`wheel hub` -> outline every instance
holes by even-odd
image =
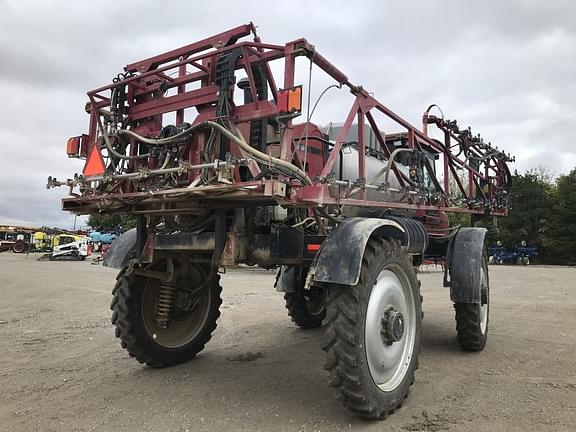
[[[397,311],[395,307],[391,305],[386,308],[381,323],[381,333],[383,342],[389,345],[402,339],[404,331],[404,318],[401,312]]]

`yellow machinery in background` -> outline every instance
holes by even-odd
[[[47,251],[51,249],[52,245],[52,236],[44,231],[38,231],[33,233],[32,237],[31,246],[31,250],[40,251]]]

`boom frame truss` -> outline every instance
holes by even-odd
[[[233,51],[239,53],[234,65],[234,71],[243,69],[250,84],[251,102],[232,107],[229,122],[239,124],[268,119],[277,119],[282,127],[280,159],[304,167],[294,147],[293,118],[278,108],[279,89],[269,63],[284,58],[283,90],[295,87],[296,57],[304,56],[342,86],[347,87],[355,98],[320,174],[311,179],[310,185],[289,177],[251,179],[245,182],[235,177],[231,183],[150,191],[138,191],[132,183],[154,171],[138,161],[130,161],[128,169],[133,178],[110,179],[78,176],[62,184],[53,178],[52,185],[68,184],[73,195],[62,200],[63,209],[79,213],[110,212],[131,212],[151,215],[184,213],[198,207],[239,207],[272,203],[290,207],[319,207],[329,205],[339,205],[414,210],[418,216],[431,211],[502,215],[508,214],[505,198],[510,174],[505,163],[514,160],[467,130],[461,131],[456,123],[431,115],[429,109],[424,113],[422,131],[374,98],[366,89],[352,83],[346,75],[324,57],[306,39],[298,39],[282,45],[263,43],[256,34],[255,27],[251,22],[192,44],[126,66],[123,73],[113,83],[88,92],[88,103],[86,109],[90,116],[87,140],[90,146],[96,145],[99,134],[105,127],[102,119],[111,114],[115,89],[126,88],[125,111],[121,117],[124,126],[145,137],[158,137],[162,128],[162,116],[174,112],[177,124],[184,123],[186,110],[195,107],[198,113],[191,127],[218,120],[217,104],[220,88],[215,84],[218,58]],[[388,158],[394,156],[386,143],[386,137],[376,121],[376,113],[382,114],[403,129],[407,135],[407,151],[415,153],[435,153],[443,157],[443,185],[434,177],[436,192],[433,198],[392,163],[388,172],[400,187],[391,189],[390,181],[372,185],[366,178],[367,141],[365,135],[365,124],[370,127],[382,153]],[[331,173],[340,152],[347,142],[352,125],[357,121],[358,178],[355,182],[336,180]],[[191,186],[198,175],[206,138],[202,134],[194,136],[187,163],[178,173],[187,172]],[[254,72],[255,65],[261,68],[272,97],[271,101],[259,98]],[[407,197],[401,201],[390,199],[375,200],[367,198],[367,190],[375,190],[385,195],[403,193]],[[98,193],[92,186],[104,180],[114,183],[107,193]],[[436,126],[444,136],[443,143],[427,135],[429,126]],[[457,192],[463,205],[453,205],[450,177],[454,178]],[[138,141],[130,141],[129,155],[138,155]],[[467,184],[459,179],[458,171],[467,173]],[[72,191],[79,184],[82,190],[78,195]],[[252,34],[252,40],[240,40]]]

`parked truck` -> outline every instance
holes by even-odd
[[[283,292],[290,317],[302,330],[324,326],[324,349],[330,382],[348,408],[364,418],[381,419],[398,408],[408,394],[418,363],[422,325],[422,298],[415,268],[424,258],[445,257],[444,283],[454,304],[458,342],[465,351],[481,351],[487,342],[489,316],[489,281],[484,229],[473,226],[479,221],[506,215],[511,178],[507,165],[513,158],[443,115],[432,106],[425,110],[421,130],[378,101],[368,89],[354,83],[304,38],[280,45],[262,42],[251,23],[126,66],[111,83],[88,92],[89,131],[69,139],[65,148],[69,157],[86,159],[83,172],[63,181],[49,177],[48,187],[67,186],[71,195],[62,200],[62,209],[78,214],[136,214],[139,226],[116,239],[105,262],[120,269],[111,302],[112,320],[122,347],[136,360],[156,369],[192,360],[203,349],[216,328],[221,300],[220,267],[244,264],[278,269],[276,289]],[[312,120],[314,109],[320,110],[325,93],[338,91],[350,93],[351,105],[334,140]],[[312,68],[333,80],[317,100],[310,100]],[[449,226],[448,212],[470,213],[473,227]],[[296,74],[296,64],[304,67],[304,73]],[[294,77],[305,76],[303,86]]]

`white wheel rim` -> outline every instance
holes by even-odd
[[[389,392],[394,390],[400,385],[409,369],[413,357],[416,334],[416,307],[414,295],[408,279],[402,270],[397,266],[397,273],[388,268],[381,271],[371,291],[367,306],[365,330],[365,347],[368,366],[372,379],[381,391]],[[382,320],[386,310],[391,306],[403,315],[404,321],[404,330],[400,339],[391,343],[385,343],[382,334]]]
[[[486,303],[482,303],[482,296],[481,294],[480,313],[480,329],[482,334],[486,334],[487,327],[488,321],[488,292],[486,298]],[[481,274],[480,285],[481,293],[488,290],[488,282],[487,280],[485,267],[486,266],[482,265],[481,270]]]

